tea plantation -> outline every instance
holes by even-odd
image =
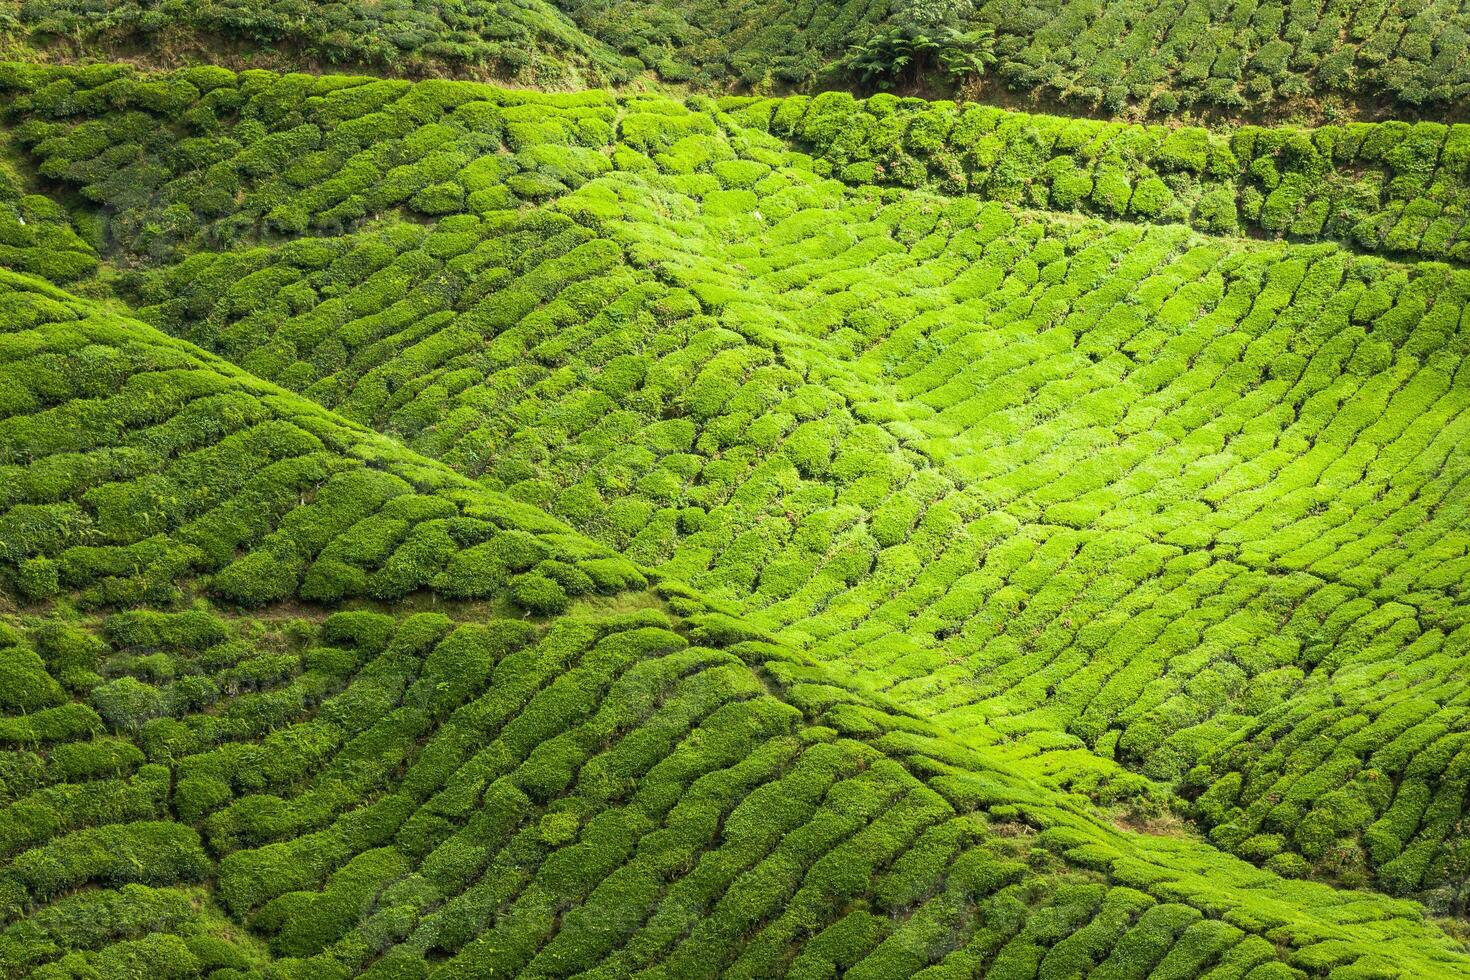
[[[29,41],[132,57],[148,39],[236,58],[252,45],[312,71],[9,61],[0,75],[0,977],[295,980],[521,977],[1265,980],[1470,977],[1470,125],[1426,119],[1206,127],[1072,118],[886,93],[730,94],[820,79],[850,40],[904,13],[882,7],[682,10],[492,4],[79,3],[27,0],[9,23]],[[1280,30],[1312,64],[1275,86],[1204,84],[1165,49],[1120,105],[1268,102],[1299,84],[1322,97],[1344,51],[1352,97],[1459,100],[1458,8],[1320,9],[1317,42],[1264,3],[1221,11],[1159,6],[1179,31],[1222,17],[1252,65]],[[993,8],[1000,80],[1067,94],[1090,43],[1135,60],[1133,15],[1060,3],[1039,23]],[[549,92],[426,75],[511,75],[536,62],[543,87],[629,80],[648,69],[698,83],[704,96],[637,87]],[[1077,46],[1057,68],[1018,40],[1026,32]],[[1434,83],[1395,75],[1384,30]],[[1442,63],[1409,52],[1421,33]],[[323,74],[338,60],[377,74]]]
[[[1114,111],[1134,105],[1166,114],[1189,108],[1230,111],[1323,100],[1349,106],[1365,98],[1433,112],[1457,111],[1470,93],[1470,61],[1466,61],[1467,11],[1459,3],[1440,0],[1418,3],[1336,2],[1307,4],[1265,0],[1259,3],[1215,4],[1194,0],[1149,4],[1130,1],[1106,4],[1061,0],[1016,5],[1002,0],[981,0],[978,14],[998,24],[1000,74],[1013,89],[1040,88],[1073,105],[1101,106]]]
[[[377,0],[14,0],[0,11],[0,29],[13,47],[46,58],[159,56],[205,63],[221,61],[275,68],[348,65],[388,74],[458,74],[556,88],[625,82],[639,76],[705,91],[808,91],[856,84],[937,89],[983,85],[987,92],[1093,114],[1196,115],[1214,118],[1287,114],[1458,117],[1470,94],[1470,14],[1458,0],[1332,0],[1328,2],[1158,0],[1035,0],[1026,4],[1003,0],[812,0],[797,4],[755,0]]]

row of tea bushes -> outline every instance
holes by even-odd
[[[10,64],[0,71],[15,139],[32,153],[42,177],[74,186],[98,211],[103,250],[129,264],[175,260],[194,251],[227,249],[248,241],[339,231],[382,213],[405,209],[426,216],[494,211],[554,195],[607,168],[606,160],[588,151],[613,141],[614,99],[599,91],[555,96],[513,92],[466,82],[431,81],[416,84],[359,77],[290,75],[200,67],[160,76],[141,75],[117,64],[64,68]]]
[[[894,11],[892,5],[835,0],[797,5],[759,0],[720,3],[713,0],[683,0],[652,5],[643,0],[620,0],[610,3],[577,0],[563,6],[586,32],[640,63],[667,82],[685,84],[698,91],[741,89],[804,90],[812,86],[844,82],[846,73],[837,62],[850,46],[883,27]]]
[[[5,813],[59,822],[47,841],[0,859],[0,976],[151,975],[222,980],[511,974],[621,976],[644,970],[771,977],[833,971],[871,978],[1078,971],[1131,976],[1296,977],[1335,970],[1461,976],[1470,968],[1403,903],[1284,881],[1196,844],[1125,833],[914,718],[894,714],[838,684],[821,668],[674,586],[660,595],[668,610],[564,617],[542,627],[515,620],[344,611],[319,622],[235,619],[197,608],[184,613],[128,612],[89,622],[36,615],[7,632],[0,662],[29,651],[78,699],[122,683],[215,686],[220,701],[180,705],[136,730],[114,721],[75,741],[3,751]],[[85,807],[85,794],[143,782],[162,771],[171,817],[145,823]],[[235,728],[210,748],[181,743],[179,732],[208,732],[266,694],[282,708],[268,728]],[[91,777],[55,765],[63,751],[93,748],[122,760]],[[238,686],[241,666],[268,660],[278,665],[251,690]]]
[[[737,165],[812,169],[854,185],[885,185],[968,194],[1023,206],[1158,223],[1182,223],[1210,233],[1341,241],[1366,252],[1464,262],[1470,255],[1470,126],[1433,123],[1360,123],[1311,129],[1243,127],[1229,133],[1023,114],[982,106],[877,96],[863,102],[835,91],[814,98],[694,100],[686,107],[670,101],[592,92],[561,96],[516,93],[469,83],[395,81],[196,69],[157,76],[137,75],[117,66],[68,68],[10,65],[0,75],[0,86],[12,94],[6,117],[44,177],[70,185],[101,207],[98,236],[105,254],[133,263],[174,263],[186,256],[286,238],[339,234],[385,214],[484,216],[558,198],[615,170],[699,172],[723,162],[727,186]],[[806,163],[767,138],[767,130],[817,154]]]
[[[1162,223],[1184,223],[1206,232],[1291,238],[1302,242],[1334,238],[1368,252],[1464,262],[1470,253],[1470,126],[1423,122],[1354,123],[1310,129],[1244,126],[1227,133],[1198,128],[1132,124],[1019,113],[981,105],[878,96],[862,101],[836,91],[811,98],[720,100],[720,107],[740,122],[791,137],[820,156],[842,180],[966,193],[1027,206]]]
[[[506,3],[472,0],[447,5],[419,0],[392,0],[372,4],[342,0],[326,0],[305,5],[283,0],[168,0],[158,3],[123,0],[102,6],[80,0],[30,0],[19,7],[17,24],[38,49],[198,45],[223,53],[252,50],[285,63],[350,64],[411,75],[432,74],[445,70],[493,76],[550,87],[574,83],[590,85],[627,81],[642,66],[619,57],[610,47],[583,32],[553,4],[537,0]]]
[[[482,491],[453,473],[192,347],[28,277],[4,273],[0,326],[0,447],[4,489],[0,505],[0,565],[7,589],[32,601],[78,591],[86,604],[166,604],[181,597],[180,581],[200,573],[212,573],[211,590],[237,603],[257,605],[304,595],[333,601],[360,594],[390,600],[424,588],[484,600],[508,594],[537,614],[558,611],[573,595],[642,581],[636,569],[530,507]]]
[[[1021,6],[990,0],[979,4],[978,16],[997,25],[997,76],[1011,89],[1042,94],[1080,106],[1116,113],[1131,107],[1163,115],[1185,109],[1223,113],[1343,103],[1348,107],[1390,101],[1398,108],[1436,112],[1462,105],[1470,92],[1470,61],[1466,60],[1467,13],[1452,0],[1412,4],[1386,4],[1355,0],[1325,4],[1300,4],[1269,0],[1246,6],[1218,6],[1196,0],[1143,4],[1130,0],[1101,6],[1075,0],[1053,0]]]

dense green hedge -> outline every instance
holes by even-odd
[[[338,613],[322,621],[255,621],[207,613],[117,613],[99,622],[38,617],[11,633],[22,649],[55,650],[58,634],[90,637],[96,680],[148,677],[176,691],[192,678],[226,693],[217,705],[179,703],[127,740],[148,756],[130,782],[157,770],[175,816],[140,821],[85,801],[109,784],[65,775],[39,759],[28,786],[12,761],[0,790],[11,817],[33,821],[46,809],[69,824],[0,869],[0,977],[155,976],[220,980],[406,975],[447,978],[503,973],[629,975],[642,970],[770,976],[844,972],[873,979],[1068,970],[1120,975],[1200,976],[1212,969],[1312,970],[1317,963],[1460,977],[1470,966],[1401,904],[1284,881],[1203,847],[1127,833],[1086,814],[917,718],[893,716],[795,651],[743,629],[730,649],[693,645],[686,637],[728,631],[692,592],[674,585],[659,597],[688,617],[656,611],[565,618],[540,628],[515,618],[461,622],[441,614]],[[242,665],[271,657],[292,664],[251,691],[235,688]],[[271,694],[284,710],[267,728],[241,727],[245,703]]]
[[[1416,4],[1382,4],[1355,0],[1318,6],[1269,0],[1248,6],[1218,6],[1195,0],[1148,4],[1125,2],[1101,6],[1075,0],[1050,0],[1022,5],[986,0],[978,4],[977,17],[997,25],[997,75],[1015,91],[1035,91],[1079,105],[1115,112],[1134,105],[1161,114],[1192,108],[1230,112],[1260,108],[1382,101],[1433,112],[1462,105],[1470,90],[1470,60],[1466,57],[1467,12],[1448,0]]]
[[[306,3],[289,0],[161,0],[116,0],[103,4],[78,0],[28,0],[20,5],[18,20],[37,46],[68,42],[85,49],[101,46],[176,47],[199,45],[219,54],[235,51],[309,64],[353,64],[413,74],[443,70],[478,71],[553,87],[573,82],[597,84],[627,80],[631,69],[606,45],[582,32],[554,5],[537,0],[456,0],[450,3],[402,0],[368,4],[346,0]]]
[[[164,76],[141,76],[113,64],[70,70],[11,64],[0,70],[0,88],[11,94],[5,106],[17,140],[32,150],[42,177],[72,185],[98,209],[96,235],[107,252],[131,263],[171,261],[200,250],[222,250],[249,241],[336,232],[400,207],[425,215],[493,212],[559,193],[608,168],[605,158],[586,151],[611,141],[616,108],[611,96],[596,91],[560,96],[517,93],[465,82],[406,82],[343,77],[195,68]],[[373,255],[363,255],[353,263],[363,277],[375,270]]]
[[[34,274],[56,283],[70,283],[91,273],[97,268],[98,260],[94,247],[79,234],[71,216],[53,200],[42,195],[25,193],[24,181],[10,171],[0,167],[0,262],[4,267]]]
[[[93,235],[108,256],[145,266],[305,235],[338,235],[384,214],[406,212],[433,219],[452,218],[431,257],[454,260],[441,302],[466,304],[498,286],[466,279],[506,262],[540,258],[539,251],[479,248],[485,237],[512,232],[546,235],[550,249],[570,250],[548,215],[510,217],[505,211],[554,200],[616,170],[639,166],[635,152],[678,174],[720,165],[725,189],[752,190],[765,171],[736,179],[737,169],[771,166],[769,131],[817,154],[813,167],[848,182],[967,193],[1016,205],[1159,223],[1183,223],[1206,232],[1312,241],[1333,239],[1373,253],[1464,262],[1470,254],[1470,126],[1433,123],[1357,123],[1311,129],[1243,127],[1227,132],[1028,115],[982,106],[880,96],[860,102],[841,92],[777,100],[735,98],[691,105],[592,92],[562,97],[516,93],[468,83],[419,83],[194,69],[163,76],[137,76],[118,66],[64,69],[11,64],[0,71],[0,86],[12,93],[6,117],[44,177],[74,187],[98,208]],[[346,258],[320,246],[300,245],[294,260],[372,284],[349,308],[355,314],[403,315],[403,273],[388,273],[381,248]],[[29,223],[18,232],[64,236],[66,251],[32,249],[20,266],[64,280],[92,268],[87,246],[63,225]],[[289,284],[264,272],[237,283],[241,303]],[[280,296],[288,309],[310,299],[299,287]],[[396,251],[409,246],[406,230],[383,243]],[[178,300],[174,285],[148,301]],[[495,315],[516,315],[507,296]]]
[[[234,603],[257,606],[301,595],[332,602],[355,596],[396,599],[418,590],[442,588],[447,595],[489,598],[505,593],[505,566],[565,577],[575,593],[642,584],[637,570],[585,541],[579,543],[556,522],[522,504],[482,492],[463,479],[298,398],[259,382],[196,349],[23,276],[4,273],[0,360],[6,414],[0,421],[0,467],[5,474],[0,507],[0,586],[25,599],[48,599],[65,589],[91,605],[169,604],[181,598],[181,585],[191,574],[212,573],[211,590]],[[13,666],[16,707],[37,711],[1,731],[7,739],[48,738],[56,692],[19,661]],[[142,687],[125,685],[98,695],[96,706],[110,724],[132,730],[159,712],[159,698]],[[450,562],[460,551],[495,541],[509,531],[500,551],[534,550],[524,565],[512,555],[471,564]],[[576,572],[576,561],[599,558],[599,580]],[[527,605],[538,613],[551,612],[539,598]]]
[[[1423,122],[1355,123],[1311,129],[1244,126],[1225,133],[1194,127],[1116,123],[1012,112],[977,104],[937,102],[879,96],[861,102],[841,92],[776,100],[725,99],[719,105],[742,122],[793,137],[829,164],[833,174],[852,184],[884,184],[970,194],[1026,206],[1161,223],[1185,223],[1202,231],[1308,241],[1335,239],[1369,252],[1465,262],[1470,248],[1470,126]]]

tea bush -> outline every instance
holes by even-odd
[[[1377,114],[1384,105],[1429,116],[1460,107],[1470,90],[1465,45],[1467,14],[1447,0],[1404,7],[1355,1],[1324,7],[1267,0],[1249,8],[1219,8],[1194,0],[1152,5],[1114,4],[1103,10],[1079,0],[1055,0],[1023,6],[990,0],[972,2],[862,4],[841,0],[799,7],[755,0],[731,4],[704,0],[547,3],[465,0],[447,5],[414,0],[367,4],[336,0],[302,6],[281,0],[182,2],[26,0],[8,27],[23,49],[47,57],[134,50],[213,54],[289,68],[353,65],[416,77],[447,72],[493,77],[550,88],[627,81],[643,73],[700,91],[798,91],[900,80],[943,91],[980,73],[1015,93],[1065,103],[1069,108],[1108,113],[1267,115],[1283,110]]]
[[[742,121],[794,137],[831,162],[834,174],[846,180],[959,190],[991,199],[1154,222],[1185,222],[1202,231],[1234,233],[1238,227],[1296,240],[1338,239],[1366,251],[1463,262],[1468,254],[1463,221],[1470,206],[1460,146],[1470,135],[1463,124],[1354,123],[1310,129],[1241,127],[1226,135],[1201,128],[1102,122],[1017,113],[977,104],[960,106],[879,96],[862,102],[836,92],[809,100],[726,99],[720,104]]]

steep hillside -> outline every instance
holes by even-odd
[[[1470,960],[1423,922],[1412,904],[1285,881],[1190,841],[1116,829],[1079,798],[833,676],[810,658],[739,623],[675,583],[649,592],[638,572],[531,511],[465,486],[437,465],[401,451],[377,454],[382,441],[164,336],[22,276],[0,275],[8,398],[3,444],[13,456],[4,521],[5,576],[26,604],[2,628],[0,967],[6,976],[333,977],[668,974],[926,976],[1066,971],[1094,963],[1103,973],[1264,977],[1334,967],[1444,976],[1470,974]],[[267,606],[253,617],[228,611],[234,603],[309,599],[313,574],[361,567],[378,597],[418,585],[446,601],[433,611],[317,613],[310,605]],[[189,501],[198,515],[127,508],[153,531],[154,563],[121,542],[139,536],[118,526],[119,501]],[[273,525],[249,526],[259,493],[296,464],[317,466],[311,489],[276,495]],[[167,606],[176,589],[196,598],[177,612],[84,613],[71,602]],[[107,404],[147,406],[148,415],[97,425]],[[244,581],[280,585],[274,595],[237,594]],[[317,450],[314,458],[280,451],[294,435]],[[121,479],[151,452],[150,476]],[[207,489],[184,479],[188,471],[217,475]],[[223,561],[225,529],[242,558]],[[479,603],[454,602],[468,581]]]
[[[489,0],[295,3],[290,0],[209,0],[201,2],[118,0],[12,0],[8,27],[15,49],[45,58],[109,55],[141,58],[155,65],[229,62],[276,69],[352,66],[391,76],[455,75],[549,87],[627,82],[640,74],[706,92],[897,88],[941,94],[960,88],[1094,114],[1198,115],[1225,119],[1291,114],[1315,119],[1461,116],[1470,88],[1470,15],[1457,2],[1388,3],[1353,0],[1324,4],[1264,2],[1213,4],[1192,0],[1099,4],[1086,0],[1018,4],[1007,0],[884,0],[873,5],[837,0],[805,3],[615,0]]]
[[[163,0],[24,0],[3,5],[13,8],[6,25],[16,42],[41,57],[137,58],[156,64],[231,62],[281,68],[350,65],[395,75],[423,76],[448,73],[513,80],[526,84],[556,87],[624,82],[643,67],[635,60],[628,62],[607,45],[583,32],[548,0],[460,0],[450,3],[415,0],[367,2],[360,0]]]
[[[1458,931],[1466,895],[1468,518],[1467,127],[1426,123],[1219,131],[1072,120],[887,96],[687,99],[196,67],[173,72],[0,65],[10,179],[1,190],[0,341],[0,975],[242,978],[559,976],[1438,977],[1470,974],[1470,954],[1426,915]]]

